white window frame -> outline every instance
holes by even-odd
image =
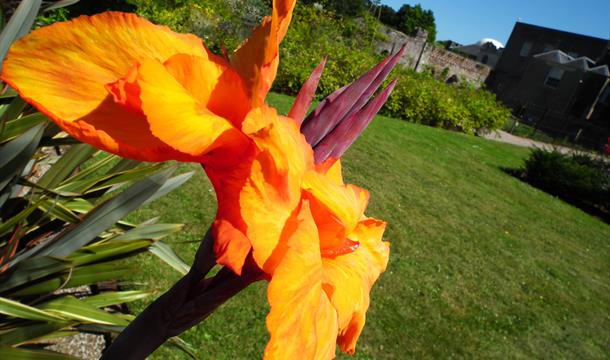
[[[523,57],[528,57],[532,49],[533,45],[533,43],[529,41],[527,41],[523,43],[520,51],[520,56]]]
[[[549,71],[545,79],[544,84],[546,86],[554,89],[558,88],[561,81],[565,72],[565,70],[559,67],[552,67]]]

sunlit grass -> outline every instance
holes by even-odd
[[[501,168],[518,168],[529,152],[525,149],[379,116],[344,158],[345,179],[370,190],[372,199],[367,214],[390,222],[385,237],[392,244],[389,268],[374,288],[366,326],[358,344],[356,359],[446,358],[450,357],[503,358],[605,358],[610,344],[610,227],[577,209],[506,174]],[[183,338],[194,346],[202,359],[260,359],[267,340],[265,325],[266,305],[266,284],[258,283],[231,300],[203,323],[184,334]],[[195,169],[198,174],[182,188],[137,212],[131,220],[161,216],[163,221],[187,223],[185,230],[169,240],[183,259],[190,261],[200,239],[214,217],[215,201],[211,186],[197,165],[181,165],[184,170]],[[134,279],[146,280],[162,292],[178,279],[178,274],[150,255],[139,257],[141,271]],[[270,103],[286,113],[292,98],[271,94]],[[186,356],[176,350],[163,349],[154,354],[157,359],[182,359]]]

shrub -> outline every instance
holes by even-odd
[[[610,207],[610,164],[602,159],[580,154],[565,155],[555,151],[534,150],[525,163],[523,174],[529,183],[547,192],[573,202],[579,202],[596,207],[607,214]]]
[[[396,74],[400,79],[392,95],[380,113],[390,116],[400,118],[417,123],[465,132],[471,134],[483,129],[493,130],[501,127],[510,117],[510,111],[497,102],[495,95],[483,89],[476,89],[467,85],[454,86],[446,84],[437,80],[429,73],[416,73],[410,70],[402,69],[395,69]]]

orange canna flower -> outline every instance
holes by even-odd
[[[110,12],[56,24],[37,30],[13,45],[3,65],[2,79],[70,135],[103,150],[136,160],[155,161],[177,160],[201,163],[216,189],[218,208],[213,230],[217,262],[240,274],[249,253],[270,280],[267,297],[271,307],[267,320],[270,339],[265,352],[265,358],[334,358],[336,342],[342,351],[352,353],[364,325],[371,287],[388,263],[389,245],[381,240],[386,223],[364,216],[369,196],[367,191],[343,182],[339,157],[356,137],[345,134],[362,130],[387,98],[392,86],[382,96],[366,103],[397,59],[381,63],[371,75],[376,87],[366,85],[357,95],[352,87],[344,88],[329,97],[327,113],[342,114],[342,118],[325,119],[324,108],[301,124],[313,90],[305,87],[305,96],[299,96],[290,117],[281,116],[263,102],[275,77],[279,61],[278,46],[286,33],[295,4],[294,0],[274,0],[273,11],[229,60],[212,54],[196,36],[175,33],[131,14]],[[339,99],[351,99],[344,112],[336,110],[342,103]]]

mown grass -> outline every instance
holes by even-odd
[[[356,359],[453,358],[606,358],[610,343],[610,227],[577,209],[506,174],[502,169],[520,167],[529,150],[456,133],[412,124],[379,116],[343,159],[346,180],[370,190],[372,199],[367,214],[390,222],[384,238],[392,243],[389,267],[374,288],[366,326],[358,344]],[[267,340],[265,319],[268,309],[265,296],[266,284],[258,283],[232,299],[202,324],[184,334],[182,338],[193,345],[202,359],[260,359]],[[164,222],[187,223],[185,230],[169,240],[180,255],[188,262],[214,216],[215,200],[210,184],[196,165],[181,165],[185,169],[196,169],[198,174],[181,189],[137,212],[131,220],[161,216]],[[178,274],[146,254],[138,259],[141,270],[133,279],[147,281],[162,291],[179,278]],[[291,98],[272,94],[268,102],[285,112],[291,104]],[[178,351],[164,348],[154,354],[155,359],[182,359],[187,357]],[[139,312],[145,304],[139,303],[134,309]]]

